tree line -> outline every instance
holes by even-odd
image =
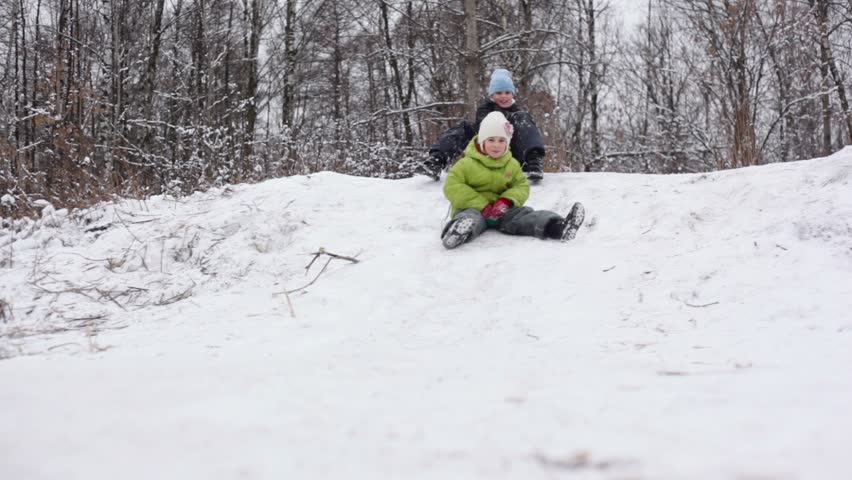
[[[849,80],[852,69],[852,2],[817,0],[650,0],[642,2],[644,20],[628,31],[621,26],[611,4],[603,0],[13,0],[0,5],[0,194],[3,217],[30,213],[36,199],[74,208],[119,195],[182,194],[217,185],[326,170],[391,178],[405,177],[442,130],[472,114],[473,106],[483,100],[489,73],[498,66],[512,70],[521,101],[535,116],[549,146],[545,169],[553,171],[696,172],[816,157],[852,144]]]

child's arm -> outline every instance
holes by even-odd
[[[509,167],[513,173],[512,181],[511,184],[513,185],[499,196],[512,200],[515,207],[523,206],[529,196],[529,190],[530,188],[528,180],[517,161],[512,160]]]
[[[447,176],[446,182],[444,186],[444,194],[456,210],[461,210],[469,208],[475,208],[481,211],[489,202],[484,196],[470,186],[466,181],[464,167],[464,159],[462,159],[451,168]]]
[[[478,106],[475,114],[474,129],[477,132],[482,121],[489,113],[490,113],[496,110],[496,105],[493,101],[489,100]]]

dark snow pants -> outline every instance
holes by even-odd
[[[515,129],[510,144],[510,148],[514,157],[524,166],[528,160],[543,159],[545,152],[544,143],[541,133],[529,113],[525,111],[520,111],[510,114],[508,119]],[[447,130],[440,135],[436,144],[432,145],[429,151],[430,155],[444,162],[443,168],[451,161],[462,155],[467,145],[477,133],[478,126],[464,119],[460,124]]]
[[[532,236],[542,239],[547,238],[546,229],[551,222],[561,220],[561,216],[553,212],[545,210],[535,210],[529,207],[524,206],[517,208],[512,208],[507,212],[495,228],[504,233],[514,235]],[[449,228],[452,223],[464,217],[474,219],[474,228],[469,238],[468,242],[483,233],[489,226],[480,211],[474,208],[457,211],[451,221],[446,224],[442,232],[442,236]]]

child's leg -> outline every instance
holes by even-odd
[[[440,134],[437,143],[431,146],[429,151],[430,155],[442,162],[440,168],[446,168],[448,164],[462,154],[467,145],[476,133],[473,128],[470,122],[466,120],[462,120],[460,124],[447,130]]]
[[[563,218],[561,218],[553,212],[543,212],[546,214],[541,222],[536,225],[536,236],[538,236],[538,230],[543,224],[543,236],[539,238],[549,238],[567,241],[574,239],[578,231],[584,220],[585,212],[583,205],[577,201],[572,207],[569,213]]]
[[[548,238],[548,225],[563,219],[559,215],[553,212],[542,210],[536,211],[529,207],[522,207],[512,209],[502,218],[498,228],[501,232],[514,235],[519,235],[534,236],[538,238]]]
[[[442,232],[442,242],[446,249],[452,249],[477,237],[487,228],[487,223],[479,210],[471,208],[460,211],[456,213],[451,221],[446,224]]]
[[[543,138],[540,131],[529,113],[525,111],[519,111],[509,115],[509,120],[512,124],[515,130],[510,144],[510,148],[514,156],[521,164],[525,171],[534,166],[540,169],[543,167],[543,158],[545,154],[545,150]]]
[[[585,218],[585,209],[581,203],[576,202],[564,219],[554,223],[549,226],[548,236],[565,241],[574,239]]]

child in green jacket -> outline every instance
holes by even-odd
[[[513,131],[512,125],[501,112],[491,112],[482,120],[477,136],[467,145],[464,156],[450,169],[444,188],[445,197],[452,203],[452,219],[442,230],[442,244],[450,250],[476,237],[489,227],[496,228],[503,233],[566,240],[573,239],[584,218],[584,209],[580,203],[575,203],[568,215],[564,218],[554,212],[538,210],[523,206],[529,195],[529,183],[518,161],[512,156],[509,146]]]
[[[474,121],[463,120],[460,124],[442,133],[435,144],[430,147],[428,158],[423,159],[417,170],[436,181],[440,179],[441,173],[448,163],[462,154],[464,149],[477,132],[481,122],[487,114],[496,111],[503,113],[514,127],[515,131],[509,147],[515,159],[519,162],[530,181],[538,181],[543,179],[543,163],[545,152],[545,145],[541,132],[529,112],[519,107],[515,100],[517,90],[513,82],[511,72],[505,69],[495,69],[492,74],[488,88],[488,99],[477,108]]]

